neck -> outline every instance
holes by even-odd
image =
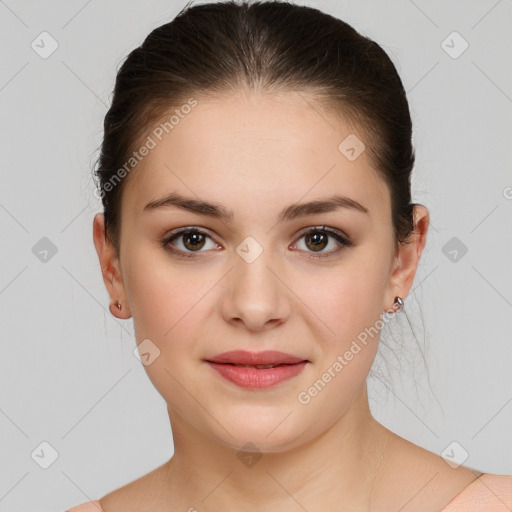
[[[173,410],[168,408],[175,448],[174,455],[166,465],[165,474],[166,486],[174,504],[180,503],[183,510],[200,510],[206,508],[210,510],[265,511],[279,508],[281,512],[296,511],[302,508],[308,510],[336,510],[342,502],[344,509],[368,509],[373,481],[382,462],[385,449],[390,439],[390,431],[378,423],[369,412],[366,384],[348,410],[326,431],[307,443],[286,451],[260,454],[244,452],[244,456],[233,448],[219,443],[195,429]]]

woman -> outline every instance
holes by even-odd
[[[118,73],[112,105],[104,121],[104,140],[96,174],[105,212],[94,217],[94,240],[114,317],[133,318],[139,354],[151,382],[166,401],[173,434],[173,458],[150,473],[96,500],[70,509],[74,512],[103,510],[107,512],[322,510],[433,512],[508,510],[512,505],[512,476],[486,474],[461,465],[449,465],[444,459],[394,434],[375,420],[369,410],[366,380],[378,348],[380,328],[400,311],[411,288],[427,236],[430,215],[424,206],[411,203],[410,178],[414,162],[411,120],[406,96],[396,69],[381,47],[342,21],[317,10],[279,2],[219,3],[187,7],[171,22],[156,29],[128,57]]]

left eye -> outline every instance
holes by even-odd
[[[348,247],[353,244],[346,238],[334,231],[325,228],[325,226],[320,228],[316,227],[310,228],[300,236],[299,240],[304,238],[306,241],[306,247],[313,250],[313,254],[306,257],[315,258],[326,257],[341,250],[342,247]],[[329,244],[329,238],[333,238],[336,242],[334,246],[338,246],[332,250],[320,252]]]
[[[349,240],[335,231],[329,230],[325,226],[310,228],[305,232],[300,235],[299,240],[305,239],[307,249],[304,251],[314,253],[306,257],[313,258],[326,257],[333,253],[337,252],[343,247],[353,245]],[[211,247],[205,249],[211,249],[220,248],[220,246],[214,242],[208,234],[196,228],[185,228],[177,232],[170,235],[161,242],[164,247],[179,257],[195,257],[193,253],[202,252],[201,249],[205,248],[207,239],[211,239]],[[323,251],[328,244],[330,238],[334,239],[338,248],[328,251]],[[182,248],[177,247],[172,243],[176,240],[180,241]],[[297,242],[291,247],[294,248],[298,245]]]

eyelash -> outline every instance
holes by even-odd
[[[350,247],[354,244],[347,238],[342,236],[336,232],[326,228],[326,226],[321,227],[314,227],[308,228],[305,232],[301,233],[297,241],[308,235],[316,233],[320,233],[332,237],[342,246],[337,249],[329,251],[326,253],[311,253],[312,255],[306,257],[313,259],[319,259],[331,256],[331,255],[340,251],[344,247]],[[186,252],[175,248],[170,244],[181,236],[188,233],[196,233],[211,238],[207,233],[194,227],[188,227],[182,229],[167,236],[161,241],[162,247],[180,258],[194,258],[198,256],[193,252],[205,252],[203,251],[198,251]]]

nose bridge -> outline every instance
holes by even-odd
[[[248,236],[237,246],[233,270],[229,273],[230,277],[229,292],[224,300],[223,311],[226,321],[232,321],[238,319],[245,323],[248,328],[255,330],[263,328],[270,321],[281,321],[289,314],[289,307],[286,288],[276,274],[278,274],[276,261],[273,257],[273,252],[271,248],[265,248],[254,237]]]

